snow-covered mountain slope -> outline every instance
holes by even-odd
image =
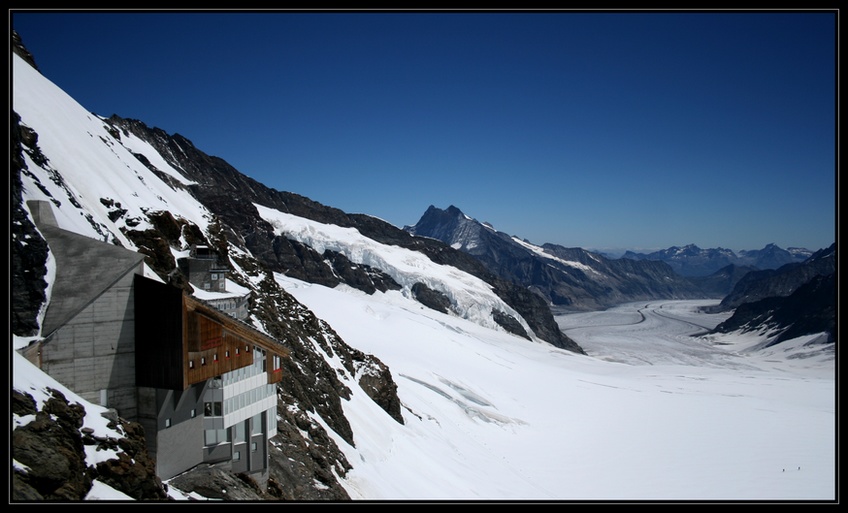
[[[519,314],[492,292],[490,285],[478,278],[453,267],[437,264],[421,253],[404,248],[380,243],[364,236],[355,229],[320,223],[255,204],[261,216],[274,227],[275,232],[300,242],[323,254],[326,249],[344,254],[350,261],[379,269],[390,276],[402,286],[404,295],[411,297],[411,289],[417,283],[422,283],[448,297],[455,313],[461,317],[492,329],[500,329],[491,312],[503,311],[520,319]],[[522,324],[528,332],[532,331],[522,319]]]
[[[120,229],[129,226],[136,230],[148,228],[146,212],[164,210],[176,212],[205,230],[210,219],[208,210],[191,196],[184,187],[187,183],[180,173],[165,162],[150,145],[132,137],[116,139],[103,119],[87,111],[58,87],[44,77],[15,54],[12,78],[14,111],[20,115],[23,123],[38,134],[38,146],[47,160],[42,166],[26,153],[28,173],[23,176],[25,199],[49,200],[58,206],[54,211],[60,228],[109,242],[118,242],[129,249],[138,249]],[[132,153],[147,155],[162,170],[175,178],[176,186],[167,186]],[[125,214],[113,222],[109,216],[115,207],[125,210]],[[111,207],[103,203],[112,200],[119,204]]]
[[[272,478],[297,500],[611,500],[833,500],[835,496],[835,385],[832,352],[802,361],[772,351],[767,362],[742,352],[722,350],[731,338],[684,340],[695,347],[709,346],[710,364],[695,356],[647,363],[597,350],[585,355],[512,334],[491,321],[495,307],[516,316],[484,280],[406,249],[365,236],[361,230],[300,216],[258,203],[245,191],[240,209],[261,214],[262,224],[230,225],[197,198],[200,180],[154,145],[87,111],[15,55],[13,65],[13,110],[20,115],[25,139],[21,178],[22,210],[29,199],[49,200],[62,228],[145,252],[161,263],[161,253],[139,241],[163,241],[171,258],[181,256],[192,238],[202,236],[210,243],[224,243],[235,285],[258,294],[250,320],[256,327],[291,343],[292,352],[279,393],[278,434],[272,441]],[[348,259],[348,266],[375,266],[401,286],[368,293],[347,284],[320,285],[270,270],[246,246],[262,230],[273,232],[280,245],[287,239],[300,252],[312,251],[316,267],[334,251]],[[654,348],[667,318],[657,314],[650,324],[636,322],[621,334],[611,334],[606,324],[585,339],[596,345]],[[399,405],[395,416],[359,385],[365,375],[391,372]],[[449,297],[457,309],[443,314],[411,298],[411,284],[422,282]],[[47,377],[13,363],[13,389],[25,391]],[[722,317],[697,314],[694,305],[685,305],[686,320],[712,326]],[[163,236],[160,212],[169,212],[178,228],[171,238]],[[13,251],[24,250],[34,233],[14,237]],[[662,346],[668,352],[682,347],[675,338]],[[703,329],[691,328],[675,332],[685,338]],[[170,491],[179,499],[187,498],[172,481]],[[16,348],[28,339],[12,336]],[[149,231],[159,239],[139,237]]]

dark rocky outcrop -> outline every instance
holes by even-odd
[[[744,332],[753,331],[777,333],[768,345],[774,345],[793,338],[825,332],[828,336],[818,341],[821,343],[836,342],[836,285],[835,272],[828,275],[818,275],[799,287],[789,295],[784,297],[773,296],[741,304],[734,311],[733,315],[714,329],[715,333]]]
[[[272,492],[276,490],[276,483],[269,479],[268,485],[264,488],[255,481],[250,475],[242,473],[234,474],[224,464],[201,464],[190,471],[173,478],[169,484],[181,492],[189,495],[189,500],[198,495],[206,500],[227,502],[232,501],[275,500],[284,500],[285,498]]]
[[[12,430],[12,459],[19,464],[12,467],[12,499],[16,501],[79,501],[84,499],[91,489],[93,480],[98,480],[137,500],[164,500],[168,498],[165,489],[155,472],[155,464],[147,453],[143,430],[140,425],[114,417],[107,426],[125,433],[122,438],[100,438],[93,436],[93,431],[83,427],[85,408],[79,404],[70,404],[61,392],[54,390],[40,412],[31,395],[13,389],[11,402],[13,414],[19,417],[32,416],[33,420]],[[98,450],[118,451],[118,457],[89,466],[85,460],[85,446],[93,446]]]
[[[398,290],[402,289],[401,285],[396,282],[392,277],[376,268],[362,264],[357,264],[351,261],[343,254],[330,250],[325,250],[322,255],[340,281],[368,294],[372,294],[378,291],[383,292],[390,290]]]
[[[508,332],[520,336],[529,340],[530,338],[526,331],[519,321],[512,316],[502,311],[493,311],[493,317],[494,321]]]
[[[35,69],[38,70],[34,57],[24,45],[20,36],[16,31],[12,30],[11,35],[11,48],[13,52],[21,57]]]
[[[423,283],[418,282],[411,287],[411,291],[415,299],[425,306],[442,313],[447,313],[451,307],[451,301],[447,296],[440,292],[432,289]]]
[[[816,276],[830,274],[836,272],[836,245],[834,244],[828,248],[817,251],[804,262],[787,264],[775,270],[761,270],[750,272],[737,282],[733,289],[716,307],[708,310],[712,312],[729,311],[743,304],[752,302],[771,297],[784,297],[789,295]]]
[[[16,113],[12,113],[10,132],[11,139],[10,186],[10,293],[13,299],[10,309],[10,327],[12,333],[21,336],[31,336],[37,334],[39,309],[46,299],[45,291],[46,283],[47,244],[31,221],[22,201],[21,188],[21,173],[27,172],[23,151],[40,155],[37,144],[37,134],[27,127],[21,125],[20,118]]]

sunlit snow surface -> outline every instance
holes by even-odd
[[[833,500],[835,496],[835,386],[833,352],[804,359],[743,354],[757,339],[736,338],[736,345],[720,345],[717,340],[687,337],[727,317],[695,314],[696,307],[707,302],[670,302],[623,306],[609,311],[557,317],[566,332],[589,352],[586,357],[491,330],[455,317],[435,313],[395,293],[367,295],[341,287],[335,290],[278,276],[285,288],[332,325],[350,345],[379,357],[391,368],[403,406],[405,426],[383,422],[384,412],[358,394],[344,408],[354,430],[356,448],[338,440],[354,468],[343,482],[352,498],[383,500]]]

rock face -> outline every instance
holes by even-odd
[[[12,433],[12,457],[19,465],[13,466],[12,483],[12,499],[16,501],[79,501],[85,499],[95,479],[137,500],[166,500],[167,496],[165,489],[155,473],[155,464],[146,451],[143,429],[138,425],[114,417],[108,427],[119,428],[126,435],[119,439],[95,438],[82,427],[86,409],[78,404],[70,404],[61,392],[53,390],[53,395],[39,412],[31,395],[12,390],[12,413],[19,417],[33,416],[34,420],[16,428]],[[93,446],[98,450],[119,450],[117,459],[110,459],[91,467],[85,463],[85,446]]]
[[[819,339],[817,343],[836,342],[836,296],[835,273],[816,276],[786,297],[769,297],[739,305],[730,318],[716,327],[713,332],[725,333],[736,331],[766,331],[779,332],[767,345],[773,345],[797,337],[819,333],[827,333],[826,337]]]
[[[490,272],[506,282],[514,283],[533,291],[548,304],[571,310],[592,310],[601,309],[625,302],[649,299],[683,299],[704,297],[704,292],[695,284],[677,274],[664,262],[623,259],[613,260],[580,248],[567,248],[552,244],[536,246],[501,232],[464,214],[454,205],[444,210],[430,206],[416,225],[404,229],[420,238],[436,239],[475,258]]]
[[[747,274],[720,304],[707,310],[713,312],[733,310],[733,315],[715,328],[714,332],[725,333],[735,331],[769,331],[778,333],[771,342],[771,345],[800,336],[824,332],[828,335],[819,342],[836,342],[836,244],[829,248],[818,251],[802,263],[785,265],[776,270],[753,271]]]
[[[434,290],[424,284],[419,282],[414,284],[411,289],[413,296],[424,305],[432,309],[446,314],[449,310],[451,305],[449,298],[440,292]]]
[[[27,148],[31,155],[40,156],[37,143],[37,134],[31,130],[21,126],[19,116],[13,112],[10,134],[11,143],[10,186],[10,236],[11,240],[10,267],[10,292],[15,301],[11,304],[11,332],[25,336],[35,335],[39,329],[37,318],[40,306],[46,301],[45,289],[47,284],[43,277],[46,275],[47,249],[46,241],[39,235],[23,207],[22,203],[20,174],[24,172],[23,149]]]
[[[818,251],[801,263],[787,264],[775,270],[762,270],[750,272],[737,282],[736,286],[721,302],[713,311],[728,311],[743,304],[770,297],[784,297],[789,295],[816,276],[830,274],[836,272],[836,246],[834,243],[831,247]]]

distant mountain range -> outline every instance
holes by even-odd
[[[813,255],[813,251],[803,248],[794,248],[783,249],[774,244],[769,244],[758,250],[742,250],[738,254],[731,250],[719,247],[715,248],[703,249],[694,244],[690,244],[682,247],[675,246],[665,249],[649,253],[639,253],[627,250],[621,257],[634,260],[653,260],[666,262],[679,274],[685,276],[706,276],[714,273],[720,269],[729,265],[762,269],[775,269],[785,264],[801,262]]]
[[[542,296],[553,306],[574,310],[590,310],[601,309],[625,302],[652,299],[687,299],[709,297],[720,297],[724,294],[707,294],[701,285],[680,275],[667,263],[657,260],[611,259],[581,248],[568,248],[553,244],[538,246],[500,231],[465,214],[454,205],[443,210],[430,205],[417,224],[403,228],[413,235],[436,239],[476,258],[490,271],[499,277],[527,288]]]
[[[567,248],[553,244],[538,246],[495,229],[491,224],[479,222],[453,205],[443,210],[431,205],[414,226],[407,226],[403,229],[416,236],[436,239],[476,258],[491,272],[504,279],[527,288],[544,297],[552,306],[567,310],[596,310],[631,301],[658,299],[674,299],[722,297],[722,302],[708,310],[714,312],[736,310],[731,318],[716,328],[716,332],[766,330],[775,334],[773,343],[806,333],[827,332],[832,340],[835,336],[835,245],[815,252],[799,248],[782,249],[771,243],[761,250],[741,251],[739,255],[728,249],[701,249],[694,245],[675,247],[645,255],[630,252],[622,258],[614,259],[579,248]],[[681,275],[676,269],[690,271],[690,276]],[[716,267],[710,274],[703,274]]]

